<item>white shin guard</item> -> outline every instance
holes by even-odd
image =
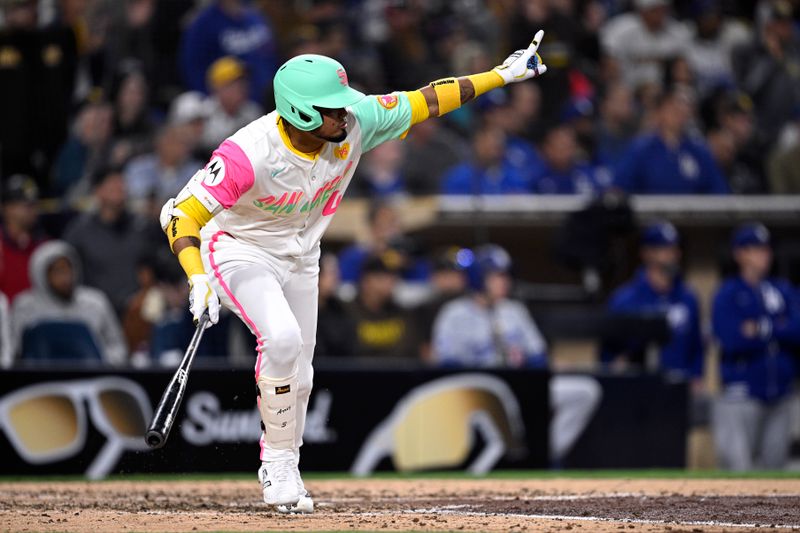
[[[275,379],[263,376],[258,378],[258,384],[260,395],[259,409],[264,427],[264,435],[265,453],[264,460],[282,459],[293,457],[296,446],[297,391],[297,371],[285,378]]]

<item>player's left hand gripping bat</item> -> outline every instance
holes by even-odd
[[[153,449],[161,448],[166,442],[182,401],[188,379],[188,374],[198,347],[209,320],[208,314],[204,313],[199,320],[194,334],[182,360],[167,388],[163,394],[157,407],[151,423],[145,435],[145,440],[148,446]]]

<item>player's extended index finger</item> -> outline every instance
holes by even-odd
[[[544,30],[539,30],[535,35],[528,48],[528,50],[534,53],[537,51],[539,46],[542,41],[544,33]]]

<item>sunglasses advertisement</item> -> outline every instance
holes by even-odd
[[[384,470],[412,472],[431,470],[464,470],[478,474],[501,468],[546,468],[549,464],[550,430],[558,409],[551,391],[557,380],[542,370],[463,372],[416,370],[403,372],[322,368],[317,371],[304,434],[303,464],[310,471],[349,471],[358,476]],[[0,376],[0,453],[13,459],[1,462],[0,475],[82,475],[93,480],[120,473],[248,471],[257,460],[261,427],[251,373],[246,371],[195,369],[168,444],[159,450],[148,450],[143,437],[170,371],[141,371],[107,375],[85,372],[9,371]],[[686,415],[674,406],[686,401],[684,385],[667,383],[655,377],[647,381],[600,377],[602,401],[565,460],[570,466],[587,467],[598,457],[615,457],[627,464],[598,467],[684,466]],[[632,394],[651,398],[635,409],[624,408]],[[608,427],[637,427],[637,433],[608,434]],[[618,453],[598,454],[598,447],[615,448]]]

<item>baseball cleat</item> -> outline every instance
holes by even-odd
[[[300,497],[296,505],[290,506],[282,505],[277,507],[277,510],[282,513],[289,514],[294,514],[298,513],[307,514],[313,513],[314,507],[314,503],[310,494],[306,489],[299,470],[299,457],[295,456],[294,469],[297,482],[297,490]]]
[[[309,514],[314,512],[314,504],[311,494],[304,490],[301,494],[297,503],[293,505],[277,505],[277,511],[286,514]]]
[[[297,489],[299,485],[296,466],[293,459],[275,461],[263,462],[258,472],[259,480],[261,482],[264,502],[270,505],[293,505],[297,504],[300,498],[300,494]]]

